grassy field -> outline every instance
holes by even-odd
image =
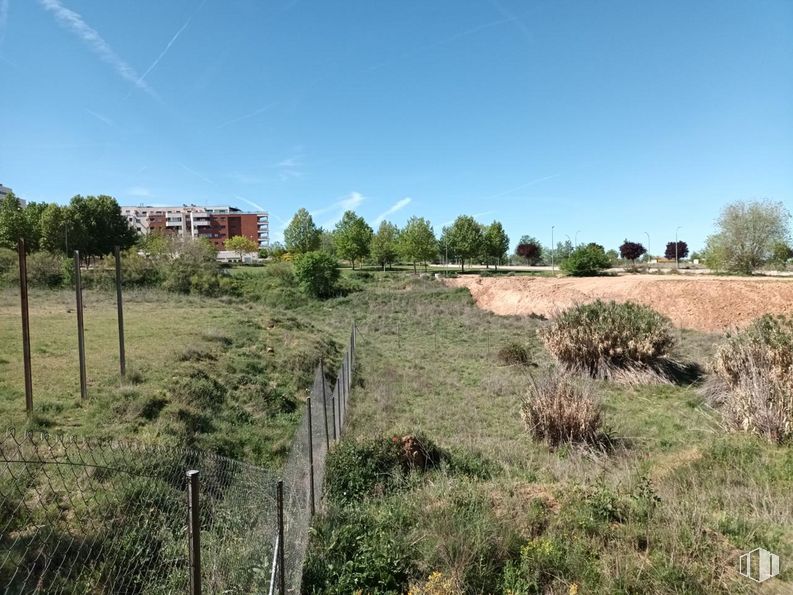
[[[80,398],[74,294],[66,290],[34,291],[30,295],[32,368],[35,413],[29,420],[25,414],[19,303],[15,290],[0,291],[0,414],[6,427],[63,432],[81,436],[132,438],[146,442],[198,445],[263,464],[279,464],[286,454],[295,425],[302,411],[298,407],[320,355],[335,362],[341,346],[320,330],[282,310],[236,300],[181,296],[153,290],[125,292],[125,321],[128,374],[126,381],[119,380],[118,341],[114,293],[85,291],[85,328],[89,398],[83,403]]]
[[[724,433],[717,413],[705,406],[696,386],[662,385],[630,388],[602,382],[596,386],[605,400],[607,425],[616,445],[610,452],[564,448],[553,451],[529,437],[518,411],[530,374],[550,364],[535,335],[544,320],[495,316],[476,309],[466,290],[449,290],[430,280],[385,282],[382,277],[369,283],[367,291],[333,302],[330,308],[353,310],[361,332],[359,385],[354,395],[347,441],[360,443],[417,433],[473,466],[488,472],[459,472],[460,464],[377,484],[373,494],[354,502],[330,502],[325,517],[319,521],[307,577],[317,592],[339,592],[360,587],[365,592],[405,592],[411,585],[415,593],[469,592],[604,593],[752,593],[752,583],[737,574],[737,555],[761,545],[785,559],[793,556],[793,449],[770,445],[749,436]],[[681,330],[678,351],[704,365],[719,337]],[[531,352],[534,366],[506,366],[496,357],[500,346],[513,341],[524,343]],[[763,592],[792,592],[793,572],[784,568],[781,576],[766,583]],[[350,534],[350,523],[367,528],[366,534]]]
[[[36,291],[30,296],[35,414],[29,421],[25,415],[17,292],[0,291],[0,414],[6,426],[200,446],[274,467],[283,461],[314,366],[321,355],[335,366],[351,319],[359,327],[358,367],[347,432],[329,477],[338,484],[315,524],[306,576],[307,590],[315,592],[516,593],[751,593],[754,585],[737,574],[737,555],[760,545],[781,556],[783,574],[763,585],[762,593],[793,592],[793,573],[784,562],[793,558],[793,449],[723,430],[719,415],[705,405],[697,386],[664,385],[627,387],[601,381],[595,386],[604,399],[612,449],[549,448],[529,436],[518,413],[529,378],[552,363],[536,336],[547,321],[526,317],[499,317],[476,308],[466,289],[450,290],[429,277],[419,278],[404,272],[343,272],[347,296],[316,303],[297,294],[286,267],[235,269],[244,290],[239,298],[190,298],[152,290],[126,293],[128,381],[119,382],[114,295],[86,291],[86,335],[90,398],[80,403],[73,296],[69,291]],[[407,473],[371,465],[394,439],[411,434],[438,445],[444,462],[435,470]],[[719,337],[679,330],[679,353],[705,365]],[[498,351],[511,341],[523,344],[531,355],[529,366],[503,364]],[[374,489],[362,495],[347,487],[366,484],[371,470]]]

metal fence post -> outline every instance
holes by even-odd
[[[337,411],[335,412],[338,422],[338,438],[340,438],[342,432],[341,409],[341,401],[340,380],[341,376],[339,375],[336,382],[335,389],[335,395],[336,407]]]
[[[327,411],[326,384],[325,379],[324,366],[324,362],[321,357],[319,363],[321,378],[322,402],[323,408],[324,422],[326,442],[326,449],[329,450],[329,431]]]
[[[313,448],[312,423],[312,418],[311,397],[307,397],[306,401],[307,411],[308,442],[309,474],[309,489],[310,511],[312,517],[315,513],[315,503],[314,499],[315,495],[314,486],[314,471]]]
[[[79,250],[74,250],[74,267],[77,315],[78,344],[80,376],[81,399],[87,399],[87,380],[85,356],[84,330],[83,309],[83,301]]]
[[[283,486],[283,480],[279,480],[277,484],[277,497],[278,537],[279,546],[277,554],[280,569],[279,578],[279,591],[281,595],[285,595],[285,578],[286,572],[284,558],[284,509]]]
[[[186,473],[188,480],[188,529],[189,551],[190,577],[190,595],[201,595],[201,569],[200,546],[200,523],[199,480],[199,471],[195,470],[191,470]]]
[[[31,414],[33,409],[32,386],[31,358],[30,343],[29,314],[29,303],[28,294],[25,241],[19,238],[17,247],[19,263],[20,294],[22,326],[23,352],[24,374],[26,413]]]
[[[115,272],[116,284],[117,306],[118,332],[119,336],[119,351],[120,373],[122,380],[125,376],[126,372],[125,343],[122,292],[122,275],[121,264],[120,247],[116,245],[114,249],[115,259]]]
[[[337,440],[337,427],[336,404],[336,391],[335,386],[331,394],[331,409],[333,420],[333,436],[334,444]]]

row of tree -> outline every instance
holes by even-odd
[[[437,239],[430,221],[420,217],[411,217],[402,229],[387,221],[381,221],[376,232],[361,216],[352,211],[346,211],[331,233],[316,226],[309,212],[300,208],[284,231],[285,249],[291,253],[302,254],[322,249],[340,258],[350,261],[353,268],[367,258],[385,269],[399,259],[413,264],[415,270],[418,264],[432,262],[442,253],[447,261],[450,257],[460,261],[462,268],[473,259],[497,266],[500,260],[506,257],[509,247],[509,239],[500,222],[496,221],[486,226],[465,215],[458,217],[451,226],[443,228],[441,237]]]
[[[138,236],[123,216],[116,200],[109,196],[74,196],[68,205],[59,205],[54,203],[32,202],[23,207],[21,201],[12,193],[8,193],[0,202],[0,247],[15,248],[19,238],[24,239],[27,252],[45,251],[68,254],[74,250],[79,250],[82,257],[102,256],[112,252],[114,245],[126,249],[135,244]]]

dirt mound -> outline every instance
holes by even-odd
[[[722,331],[745,325],[765,313],[793,313],[793,281],[760,278],[756,279],[725,277],[693,277],[638,275],[629,276],[581,278],[563,277],[555,278],[522,276],[499,278],[482,278],[475,276],[465,276],[444,280],[451,287],[467,287],[480,307],[501,315],[524,315],[535,314],[549,317],[560,311],[575,305],[600,299],[620,301],[635,301],[649,306],[669,317],[678,326],[705,331]]]

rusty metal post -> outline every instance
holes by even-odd
[[[114,249],[115,261],[115,272],[116,286],[117,308],[118,331],[119,339],[119,354],[120,374],[122,379],[126,376],[125,340],[124,327],[122,287],[122,277],[120,247],[116,245]]]
[[[21,308],[23,351],[24,377],[26,408],[27,413],[31,415],[33,407],[30,338],[29,319],[29,301],[28,294],[25,241],[19,238],[17,247],[19,263],[20,294]]]
[[[83,312],[83,299],[81,277],[80,261],[79,250],[74,250],[74,268],[77,316],[78,345],[81,397],[83,400],[87,398],[87,380],[85,354],[84,325]]]
[[[321,357],[319,363],[321,378],[322,402],[323,408],[324,422],[326,442],[326,449],[329,450],[329,431],[327,411],[326,383],[325,379],[324,366],[324,362]]]
[[[279,480],[277,484],[277,505],[278,527],[278,538],[279,546],[277,554],[278,558],[278,563],[280,568],[279,581],[280,594],[285,595],[285,578],[286,572],[284,558],[284,509],[283,486],[283,481]]]
[[[315,499],[314,474],[313,438],[311,397],[306,398],[307,414],[308,440],[309,476],[309,490],[310,512],[312,517],[315,515]]]
[[[200,522],[199,483],[199,471],[195,470],[191,470],[186,473],[188,480],[188,529],[189,551],[190,581],[190,595],[201,595],[201,589]]]

